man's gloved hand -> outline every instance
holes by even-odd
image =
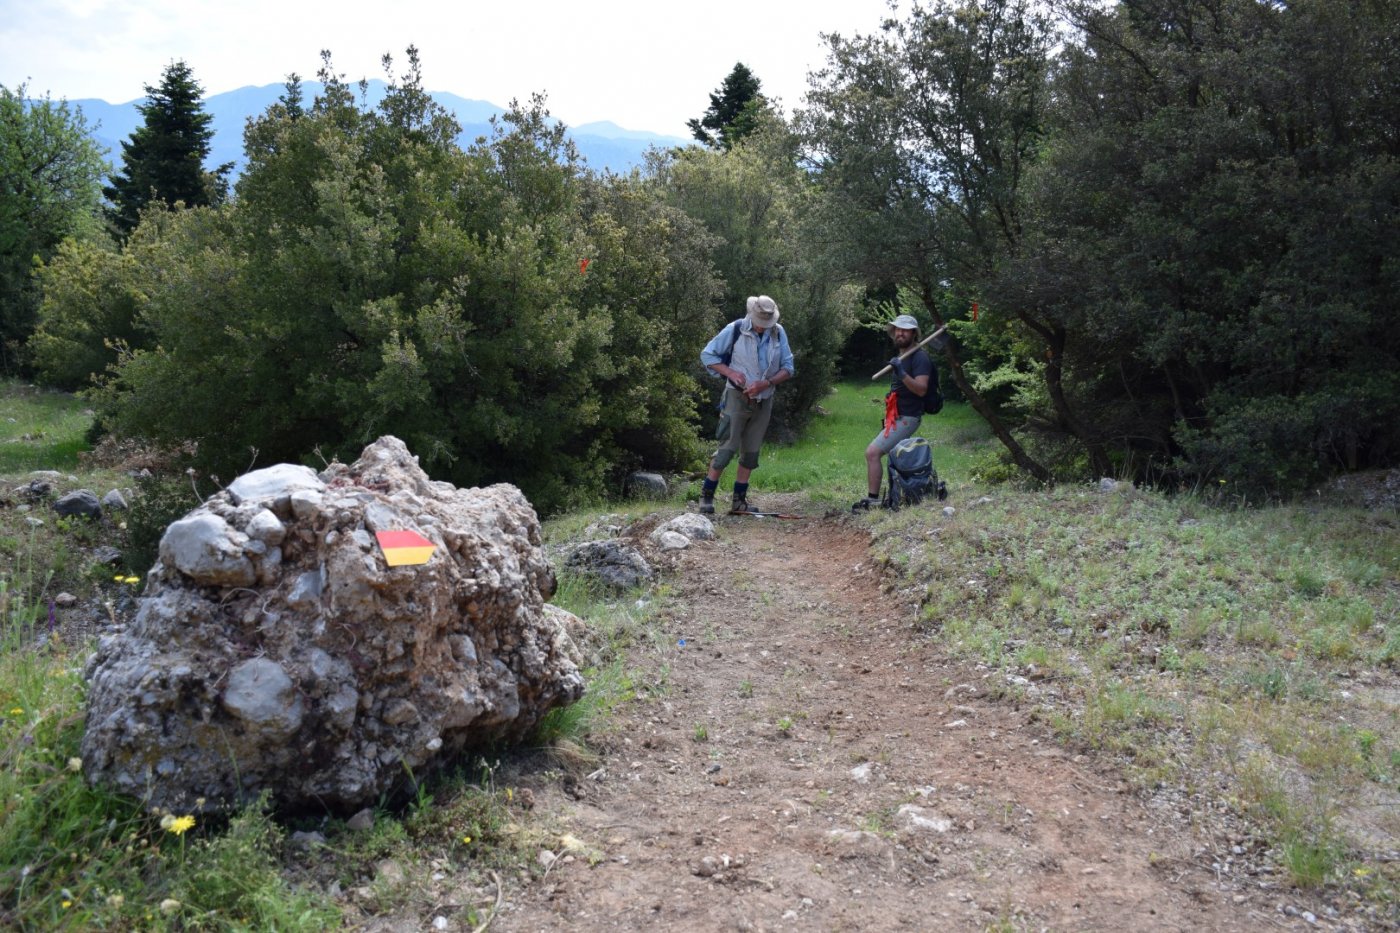
[[[895,375],[902,379],[906,374],[904,367],[904,361],[897,355],[888,362]]]

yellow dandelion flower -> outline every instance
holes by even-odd
[[[469,834],[465,836],[463,836],[462,841],[465,844],[469,844],[472,842],[472,838]]]
[[[9,710],[10,715],[18,716],[24,714],[24,709],[20,707],[14,707]]]
[[[190,829],[195,825],[195,819],[191,814],[173,819],[170,826],[165,827],[171,832],[177,835],[181,835]]]
[[[63,908],[66,909],[70,908],[72,905],[72,901],[68,900],[64,900],[61,902]]]

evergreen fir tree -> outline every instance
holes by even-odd
[[[710,105],[703,118],[690,120],[687,124],[696,139],[711,148],[729,150],[740,140],[754,131],[758,124],[758,114],[767,107],[767,102],[761,93],[761,80],[743,63],[737,63],[720,88],[710,95]]]
[[[122,145],[123,170],[113,177],[103,192],[110,202],[109,215],[123,237],[137,225],[142,209],[154,199],[173,205],[180,201],[187,207],[218,204],[226,198],[228,190],[227,174],[232,170],[232,162],[207,172],[203,164],[211,150],[212,116],[204,112],[201,101],[203,91],[186,62],[176,61],[167,67],[158,86],[146,85],[147,101],[138,108],[146,120]]]

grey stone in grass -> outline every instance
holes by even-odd
[[[98,563],[103,565],[112,566],[119,565],[122,560],[122,554],[120,550],[115,547],[108,545],[104,545],[98,547],[93,550],[92,555],[93,560]]]
[[[86,489],[80,489],[66,494],[58,499],[53,506],[56,513],[64,517],[78,517],[90,519],[99,519],[102,514],[102,507],[99,499],[94,493]]]
[[[567,567],[584,576],[593,579],[614,590],[627,590],[648,582],[655,576],[650,566],[636,549],[615,540],[586,542],[573,550],[565,561]]]
[[[660,526],[659,530],[678,532],[693,541],[698,540],[712,540],[715,536],[714,524],[709,519],[702,515],[690,513],[685,513],[671,519]]]
[[[625,487],[629,495],[640,498],[666,498],[670,493],[669,485],[663,476],[658,473],[638,471],[628,475],[625,483]]]

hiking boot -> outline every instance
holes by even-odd
[[[878,507],[881,503],[880,497],[867,495],[856,501],[853,505],[851,510],[852,512],[865,511]]]
[[[744,497],[740,497],[732,500],[730,513],[753,513],[761,511],[755,504],[751,503]]]
[[[700,514],[715,514],[714,502],[712,497],[704,497],[699,501],[698,510]]]
[[[937,484],[936,489],[936,493],[938,501],[943,501],[947,499],[948,495],[947,487],[945,482],[940,480]]]

